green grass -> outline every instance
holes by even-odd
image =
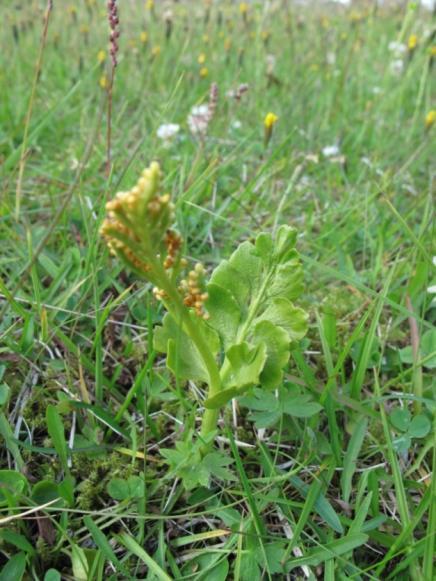
[[[172,35],[166,39],[162,2],[151,11],[141,3],[120,3],[121,38],[113,95],[112,136],[112,173],[105,176],[107,92],[99,84],[110,62],[98,63],[98,51],[107,49],[108,34],[104,3],[81,2],[76,11],[54,0],[39,75],[34,75],[43,32],[42,3],[2,1],[0,41],[0,442],[0,579],[235,579],[384,579],[432,580],[435,529],[434,429],[435,304],[428,289],[434,282],[432,143],[435,129],[425,127],[426,114],[435,107],[430,13],[411,8],[310,8],[283,2],[250,4],[246,19],[230,1],[172,3]],[[246,239],[284,223],[297,227],[306,283],[303,306],[311,314],[309,335],[294,349],[285,378],[321,403],[322,410],[308,420],[284,415],[272,427],[259,431],[244,404],[228,405],[221,417],[216,450],[232,459],[230,480],[213,477],[209,485],[187,493],[171,476],[160,453],[200,425],[202,386],[175,381],[153,348],[153,328],[164,313],[148,288],[109,255],[98,233],[108,197],[133,185],[142,169],[156,158],[165,172],[165,188],[175,200],[178,227],[186,243],[185,253],[212,268]],[[207,101],[211,82],[219,84],[218,107],[203,145],[190,135],[186,119],[193,106]],[[406,42],[411,34],[419,35],[417,48],[404,54],[404,72],[392,73],[390,41]],[[180,133],[168,147],[155,135],[160,124],[180,123]],[[263,119],[269,111],[280,116],[267,149],[264,145]],[[225,94],[243,83],[250,86],[239,102]],[[335,144],[340,148],[335,160],[324,156],[322,149]],[[201,79],[198,58],[204,52],[209,76]],[[29,109],[34,78],[34,99]]]

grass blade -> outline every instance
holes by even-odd
[[[126,533],[124,533],[119,536],[120,540],[125,547],[139,558],[149,569],[149,571],[155,575],[159,581],[172,581],[172,578],[158,565],[138,543],[130,536]]]
[[[345,456],[341,478],[342,497],[344,501],[348,503],[351,492],[352,479],[356,469],[357,461],[367,430],[368,422],[366,418],[363,418],[356,426],[349,443]]]
[[[57,453],[62,467],[65,472],[68,473],[68,451],[63,422],[61,417],[57,409],[54,405],[49,404],[47,407],[46,412],[47,429]]]
[[[364,534],[353,534],[328,543],[324,546],[314,549],[306,556],[292,560],[285,566],[288,572],[298,567],[307,566],[317,566],[326,561],[337,557],[354,550],[368,541],[368,536]]]
[[[110,544],[105,535],[94,522],[90,516],[84,516],[84,523],[90,532],[94,541],[106,559],[112,563],[116,567],[118,571],[128,576],[124,567],[115,554]]]

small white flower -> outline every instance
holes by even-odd
[[[404,69],[404,61],[401,59],[396,59],[390,62],[390,69],[392,73],[398,76],[402,74]]]
[[[191,132],[194,136],[206,134],[209,122],[209,108],[207,104],[202,104],[204,105],[193,106],[187,120],[188,125]]]
[[[208,114],[208,105],[206,104],[200,104],[202,105],[193,106],[191,110],[191,115],[196,116],[204,116]]]
[[[327,146],[322,149],[322,153],[324,157],[332,157],[336,156],[340,154],[340,150],[338,146],[336,145],[330,145],[332,146]]]
[[[326,55],[326,61],[328,65],[333,66],[336,62],[336,55],[333,51],[329,51]]]
[[[431,286],[427,288],[427,292],[430,294],[436,294],[436,285],[432,285],[434,286]]]
[[[242,125],[241,121],[237,120],[234,120],[231,125],[232,129],[237,130],[239,130],[242,126]]]
[[[399,57],[400,56],[406,53],[407,49],[406,45],[402,43],[395,41],[391,41],[388,46],[389,51],[393,53],[394,55]]]
[[[180,130],[180,126],[177,124],[170,123],[166,124],[162,124],[158,129],[157,132],[157,136],[164,141],[169,141],[175,137],[178,133]]]
[[[376,86],[375,85],[372,89],[372,93],[375,95],[378,95],[382,93],[383,91],[380,87]]]

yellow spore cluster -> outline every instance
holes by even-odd
[[[173,267],[178,260],[178,255],[182,242],[180,235],[172,230],[170,226],[174,220],[174,206],[171,202],[169,194],[160,195],[161,183],[161,171],[158,163],[154,162],[144,170],[135,186],[129,191],[117,193],[114,199],[106,203],[107,217],[103,223],[100,231],[112,252],[120,256],[131,267],[143,274],[151,272],[150,263],[157,260],[167,269]]]
[[[204,283],[205,271],[204,267],[201,263],[197,263],[194,270],[191,270],[188,274],[187,278],[182,280],[179,289],[183,296],[185,306],[194,309],[196,314],[201,317],[207,319],[208,315],[204,310],[204,304],[208,297],[208,295],[204,290]]]

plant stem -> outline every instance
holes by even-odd
[[[165,270],[158,261],[149,259],[160,288],[167,294],[169,300],[166,304],[168,311],[172,314],[176,321],[180,320],[185,330],[195,345],[205,365],[209,376],[208,391],[207,398],[215,396],[221,390],[222,386],[220,371],[215,359],[201,330],[194,322],[191,317],[188,309],[184,304],[177,289],[174,284],[169,278]],[[206,409],[203,416],[200,432],[200,437],[206,437],[216,429],[219,412],[219,409]],[[205,454],[210,447],[208,443],[202,451]]]
[[[413,315],[409,315],[408,319],[409,323],[414,368],[413,377],[413,391],[417,399],[414,403],[414,406],[416,413],[420,413],[422,408],[422,404],[421,400],[423,392],[423,385],[422,368],[420,364],[420,341],[418,325],[416,319]],[[406,308],[413,314],[413,307],[409,294],[406,297]]]
[[[23,139],[21,147],[21,152],[16,191],[16,200],[15,215],[17,220],[19,219],[22,193],[22,185],[27,153],[27,146],[30,124],[36,92],[37,85],[39,80],[42,68],[43,55],[47,40],[49,20],[53,7],[53,0],[48,0],[44,16],[43,28],[41,38],[39,51],[36,63],[30,98],[26,115]]]

